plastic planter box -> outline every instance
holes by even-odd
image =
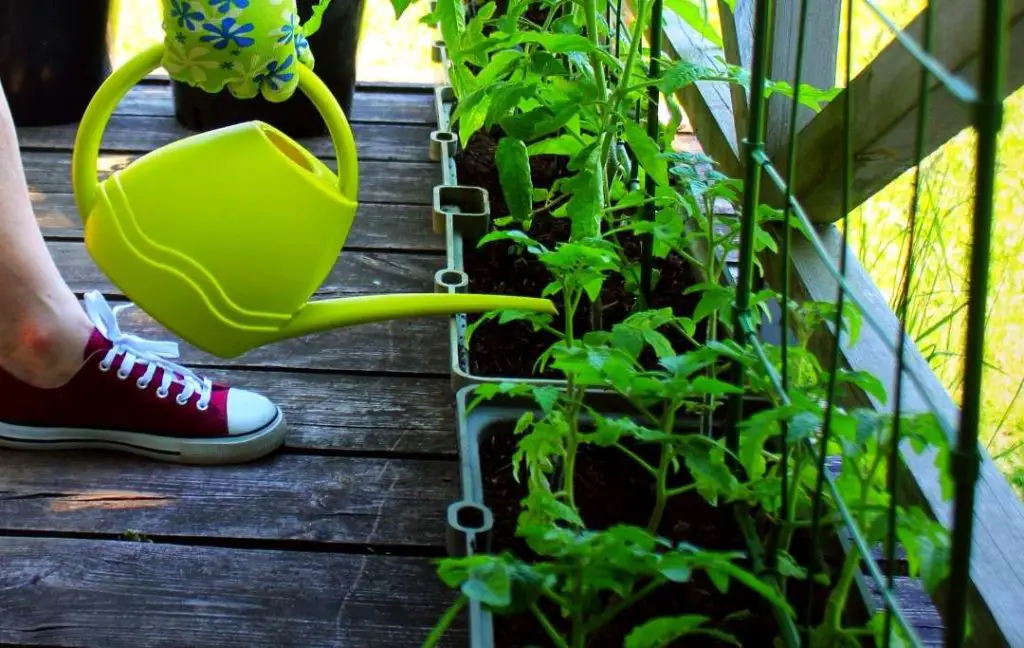
[[[458,557],[490,552],[494,517],[484,498],[480,448],[482,442],[499,431],[494,428],[502,424],[513,424],[527,411],[540,412],[536,404],[528,398],[498,396],[480,404],[471,412],[467,411],[477,385],[470,385],[456,391],[456,414],[460,471],[460,499],[452,503],[447,509],[447,549],[449,554]],[[469,630],[469,648],[494,648],[494,636],[493,615],[475,601],[470,601],[466,612]],[[864,574],[857,574],[848,600],[846,614],[865,621],[878,608]],[[615,393],[591,391],[587,397],[593,409],[607,415],[624,415],[632,409]],[[848,533],[842,529],[838,536],[829,538],[826,543],[845,555],[850,545]],[[767,399],[744,397],[744,410],[746,414],[771,406]],[[698,430],[699,422],[696,417],[683,417],[677,422],[677,431]],[[837,472],[840,468],[838,458],[830,457],[828,461],[830,471]],[[712,426],[720,428],[723,419],[717,417]]]
[[[447,281],[437,281],[437,289],[453,292],[468,292],[469,278],[465,271],[463,252],[467,246],[473,246],[488,231],[490,224],[489,196],[487,190],[481,187],[458,184],[454,157],[459,148],[458,134],[450,130],[450,118],[455,106],[455,95],[450,85],[442,85],[435,88],[435,105],[437,128],[430,136],[430,155],[441,164],[441,184],[433,189],[433,228],[436,234],[445,236],[447,265],[443,273]],[[524,382],[534,384],[565,385],[565,381],[547,379],[515,378],[475,375],[469,369],[469,351],[465,336],[467,318],[464,313],[450,317],[450,372],[453,389],[457,390],[463,387],[476,384],[504,382]],[[446,65],[447,59],[443,44],[434,43],[435,59]]]

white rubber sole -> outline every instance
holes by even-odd
[[[23,450],[61,450],[94,449],[121,451],[165,462],[199,465],[212,465],[242,463],[260,458],[274,451],[283,444],[287,430],[283,414],[279,408],[274,419],[258,430],[245,434],[212,439],[202,438],[180,438],[112,430],[64,428],[43,428],[13,425],[0,422],[0,448]]]

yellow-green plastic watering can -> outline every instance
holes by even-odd
[[[358,164],[353,135],[341,107],[322,81],[307,67],[299,65],[299,87],[325,118],[337,157],[337,174],[296,142],[267,123],[253,121],[196,134],[150,152],[98,182],[98,156],[104,129],[116,106],[129,90],[162,63],[162,43],[137,55],[108,77],[85,111],[76,137],[72,165],[73,191],[84,224],[86,247],[97,265],[140,308],[190,344],[219,357],[231,358],[266,344],[339,327],[400,318],[486,311],[503,308],[555,313],[551,300],[500,295],[427,293],[379,295],[308,301],[333,268],[357,212]]]

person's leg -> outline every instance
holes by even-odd
[[[283,444],[285,429],[282,413],[269,399],[251,392],[214,383],[167,359],[177,356],[172,344],[156,343],[120,333],[115,313],[97,291],[87,294],[85,309],[61,277],[35,221],[11,112],[0,84],[0,449],[104,448],[122,450],[168,461],[211,464],[246,461],[265,455]]]
[[[66,382],[81,366],[81,353],[93,328],[73,293],[62,279],[46,247],[31,206],[13,121],[3,89],[0,83],[0,305],[0,365],[20,379],[41,387],[52,387]]]

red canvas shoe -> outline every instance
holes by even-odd
[[[59,388],[43,389],[25,384],[0,368],[0,447],[22,449],[65,449],[96,448],[120,450],[166,461],[195,464],[220,464],[245,462],[265,455],[282,445],[286,430],[281,410],[263,395],[214,383],[169,360],[179,356],[176,343],[145,340],[119,331],[116,315],[97,291],[86,294],[85,309],[96,327],[86,346],[82,366],[72,379]]]

